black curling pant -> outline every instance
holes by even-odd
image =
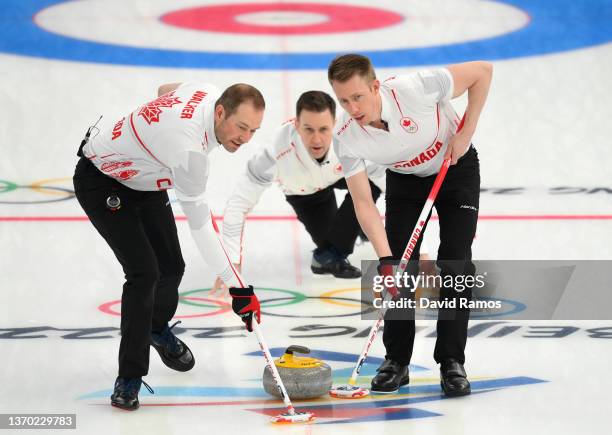
[[[133,190],[105,175],[84,157],[78,161],[73,180],[77,199],[96,229],[109,245],[122,266],[125,276],[121,301],[121,340],[119,352],[119,377],[143,377],[148,373],[151,330],[159,331],[174,317],[178,302],[178,289],[185,267],[180,248],[173,212],[166,191],[145,192]],[[114,195],[120,198],[121,208],[112,212],[106,205],[107,198]],[[84,264],[90,267],[95,267],[91,254]]]
[[[359,233],[360,227],[356,217],[351,196],[348,192],[338,208],[334,189],[348,190],[346,182],[343,177],[335,183],[322,190],[309,195],[287,195],[286,199],[293,208],[299,221],[302,222],[318,249],[326,249],[333,245],[341,255],[348,256],[353,252],[356,239]],[[374,202],[380,195],[381,191],[375,184],[370,181],[370,185]]]
[[[445,276],[474,275],[475,269],[472,260],[471,247],[477,226],[480,186],[479,161],[476,149],[471,147],[458,163],[450,167],[434,204],[439,218],[440,240],[437,263],[444,281]],[[394,259],[401,258],[436,176],[420,177],[396,173],[388,170],[386,190],[386,232]],[[433,359],[438,363],[447,358],[454,358],[463,364],[465,360],[464,350],[466,345],[469,309],[461,309],[457,303],[458,309],[442,309],[438,311],[437,336]],[[386,320],[400,317],[392,309],[386,312],[383,340],[386,350],[386,357],[407,365],[411,359],[415,335],[415,324],[414,317],[397,320]],[[471,301],[471,288],[458,293],[451,287],[441,287],[440,292],[440,300],[456,299],[460,296]],[[418,242],[406,272],[411,274],[418,274],[418,256],[422,237]]]

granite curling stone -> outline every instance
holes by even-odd
[[[310,348],[293,345],[288,347],[283,355],[274,361],[283,383],[286,389],[290,399],[309,399],[318,397],[328,394],[332,386],[332,371],[330,366],[317,358],[297,356],[293,353],[310,354]],[[265,391],[269,394],[280,398],[281,394],[272,376],[270,369],[266,365],[263,375],[263,384]]]

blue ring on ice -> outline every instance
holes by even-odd
[[[0,40],[0,52],[49,59],[84,62],[152,67],[258,70],[309,70],[326,69],[331,59],[339,53],[333,52],[303,53],[286,53],[213,52],[144,48],[89,41],[52,33],[36,25],[32,18],[43,9],[62,3],[67,0],[6,0],[2,2],[3,25],[3,36]],[[608,43],[612,40],[612,2],[605,0],[576,1],[572,0],[504,0],[499,2],[518,8],[532,18],[527,26],[505,34],[473,41],[434,46],[360,51],[369,56],[376,67],[401,67],[448,64],[478,59],[499,60],[550,54]]]

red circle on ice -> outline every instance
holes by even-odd
[[[247,3],[241,4],[208,6],[185,9],[167,13],[160,18],[162,22],[178,27],[194,30],[229,33],[269,35],[292,35],[315,34],[362,31],[378,29],[396,24],[403,21],[404,17],[394,12],[370,7],[353,6],[337,4],[293,3]]]
[[[186,296],[181,296],[182,299],[195,300],[208,302],[216,304],[220,306],[220,308],[214,311],[205,313],[188,315],[175,315],[172,319],[192,318],[214,316],[231,310],[231,306],[228,302],[216,299]],[[121,312],[114,310],[113,306],[120,304],[122,300],[115,300],[108,302],[104,303],[97,308],[105,314],[109,314],[115,316],[121,316]]]

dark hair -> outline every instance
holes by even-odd
[[[225,117],[228,117],[235,113],[239,105],[245,102],[251,102],[256,110],[265,110],[265,101],[263,96],[259,90],[250,85],[242,83],[238,83],[232,85],[225,90],[216,102],[214,106],[222,105],[225,111]]]
[[[333,118],[335,118],[336,110],[336,104],[332,97],[326,93],[321,91],[307,91],[300,96],[296,104],[296,117],[298,117],[303,110],[319,113],[329,110]]]
[[[358,75],[366,80],[368,83],[376,79],[376,76],[371,62],[369,58],[365,56],[357,54],[346,54],[344,55],[339,55],[333,59],[328,68],[328,80],[331,84],[334,81],[343,83],[351,79],[354,75]]]

